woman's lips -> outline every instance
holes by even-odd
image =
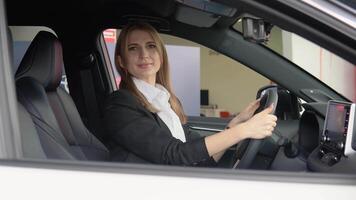
[[[153,65],[151,64],[153,63],[146,63],[142,64],[138,64],[138,67],[141,68],[147,68]]]

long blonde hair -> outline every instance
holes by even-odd
[[[137,88],[132,80],[132,76],[125,67],[120,65],[120,56],[123,65],[125,65],[126,61],[125,59],[128,51],[127,45],[128,41],[128,37],[131,32],[135,30],[140,30],[145,31],[151,35],[157,46],[157,49],[162,60],[161,66],[156,76],[156,83],[160,84],[166,88],[170,94],[169,102],[172,108],[178,116],[182,124],[184,124],[187,122],[187,118],[184,112],[181,104],[179,100],[174,93],[172,87],[169,70],[168,56],[167,55],[166,49],[158,33],[151,25],[144,23],[133,23],[135,24],[130,24],[124,27],[121,31],[115,47],[115,64],[117,68],[121,75],[120,88],[124,88],[128,90],[138,99],[141,104],[151,112],[155,113],[159,111],[155,107],[150,104],[144,96]]]

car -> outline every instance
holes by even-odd
[[[146,1],[132,0],[44,1],[0,0],[0,55],[1,83],[0,176],[1,196],[9,198],[63,199],[72,198],[176,199],[191,198],[215,199],[219,198],[280,199],[353,199],[356,195],[356,134],[354,129],[356,90],[356,32],[355,1],[281,0],[272,1],[248,0],[158,0]],[[171,62],[173,83],[188,115],[188,126],[203,137],[223,130],[231,117],[239,112],[251,100],[261,97],[262,107],[274,103],[276,107],[275,114],[278,118],[277,126],[272,136],[263,140],[244,141],[230,148],[215,168],[110,162],[108,149],[103,145],[107,142],[102,110],[106,96],[118,89],[119,77],[113,62],[113,47],[120,29],[127,24],[136,21],[148,22],[157,29],[166,43]],[[65,65],[65,89],[58,88],[44,77],[50,77],[60,71]],[[200,95],[204,91],[207,105],[201,106]],[[38,64],[41,68],[33,70]]]

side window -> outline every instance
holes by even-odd
[[[195,116],[218,117],[226,118],[236,114],[240,111],[251,101],[255,99],[256,93],[259,88],[270,83],[270,81],[238,62],[224,55],[214,51],[208,48],[192,42],[177,37],[166,35],[161,35],[165,43],[169,46],[178,47],[182,49],[182,52],[186,52],[190,48],[196,49],[198,53],[191,59],[196,59],[196,62],[191,60],[185,62],[192,63],[197,63],[196,70],[199,73],[188,81],[184,81],[187,74],[192,73],[190,67],[184,66],[181,65],[180,60],[185,60],[185,58],[179,57],[184,54],[180,52],[171,52],[170,60],[171,68],[183,68],[183,76],[174,83],[174,70],[172,69],[173,84],[179,84],[183,82],[189,82],[188,84],[194,83],[200,86],[199,87],[198,91],[193,91],[198,94],[198,102],[199,114],[196,112],[189,112],[189,107],[185,104],[190,102],[183,102],[184,108],[188,116]],[[182,89],[182,93],[188,95],[191,91],[185,88],[192,88],[190,86]],[[197,84],[193,81],[197,79]],[[194,54],[191,51],[189,55]],[[176,91],[180,98],[178,91]],[[174,62],[175,59],[177,63]],[[192,106],[190,107],[197,108]]]
[[[46,27],[34,26],[9,26],[12,35],[13,41],[13,58],[14,70],[16,70],[20,64],[21,61],[23,57],[31,42],[39,31],[47,31],[52,33],[56,35],[54,31],[51,29]],[[65,91],[69,93],[69,91],[65,70],[63,65],[62,73],[62,77],[60,85]]]
[[[182,103],[185,113],[189,116],[199,116],[227,118],[231,117],[239,112],[250,102],[255,99],[258,89],[272,82],[238,62],[208,48],[187,40],[169,35],[160,34],[166,46],[170,65],[171,77],[174,89],[176,94]],[[121,80],[115,68],[114,59],[114,52],[116,41],[115,39],[119,33],[119,30],[112,29],[104,30],[104,36],[110,57],[117,83]]]
[[[107,30],[103,31],[103,35],[105,40],[105,42],[108,52],[112,69],[111,69],[113,73],[114,77],[115,83],[117,86],[118,89],[121,79],[120,75],[115,66],[115,61],[114,57],[116,41],[120,30],[114,29],[105,29]]]

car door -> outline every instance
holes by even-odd
[[[3,1],[0,1],[1,18],[0,21],[0,43],[1,47],[0,52],[0,77],[2,81],[0,85],[0,111],[1,109],[0,120],[1,125],[0,134],[0,157],[4,159],[20,158],[22,154],[21,147],[19,131],[17,117],[17,107],[14,86],[13,73],[11,55],[11,48],[9,48],[9,42],[12,38],[9,38],[6,18],[5,13],[5,6]]]
[[[221,169],[204,169],[184,167],[176,167],[152,165],[139,165],[123,163],[52,160],[36,160],[24,159],[21,155],[21,143],[16,106],[15,89],[12,75],[6,29],[6,16],[4,10],[4,1],[0,0],[0,79],[2,83],[0,87],[0,121],[1,125],[0,136],[0,178],[0,195],[2,199],[168,199],[200,199],[239,198],[256,200],[261,199],[283,199],[298,200],[302,198],[315,200],[319,199],[328,200],[340,198],[344,200],[352,199],[356,196],[355,175],[309,173],[275,172]]]

